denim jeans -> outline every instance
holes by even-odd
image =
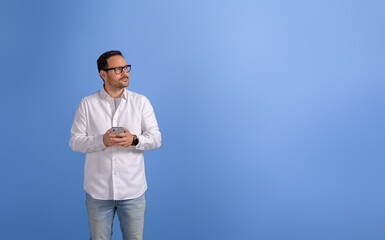
[[[146,203],[144,194],[138,198],[126,200],[100,200],[92,198],[87,192],[86,195],[86,203],[89,221],[90,233],[90,240],[110,240],[112,235],[112,229],[113,221],[116,211],[118,216],[123,237],[123,240],[142,240],[144,220],[144,215]]]

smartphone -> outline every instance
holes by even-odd
[[[112,127],[111,133],[117,134],[118,133],[124,133],[124,127]]]

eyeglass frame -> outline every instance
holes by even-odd
[[[101,69],[105,71],[114,70],[115,74],[120,74],[124,71],[122,70],[125,69],[129,72],[131,71],[131,65],[126,65],[124,66],[120,66],[112,68],[103,69]],[[117,73],[117,68],[122,68],[121,72],[119,73]]]

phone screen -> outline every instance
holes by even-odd
[[[113,127],[111,131],[111,132],[115,134],[118,133],[124,133],[124,128],[122,127]]]

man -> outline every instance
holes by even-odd
[[[71,131],[70,147],[74,151],[86,153],[86,157],[84,173],[84,188],[86,192],[86,203],[89,221],[91,240],[111,239],[113,219],[116,211],[118,216],[124,240],[134,240],[142,239],[145,205],[145,192],[147,188],[143,156],[143,150],[155,149],[161,145],[161,135],[152,106],[146,97],[137,93],[127,90],[131,66],[127,64],[120,51],[111,51],[103,53],[98,59],[97,64],[99,73],[104,82],[103,87],[97,92],[83,98],[80,102],[76,111]],[[121,133],[113,133],[113,127],[120,127],[125,130]]]

